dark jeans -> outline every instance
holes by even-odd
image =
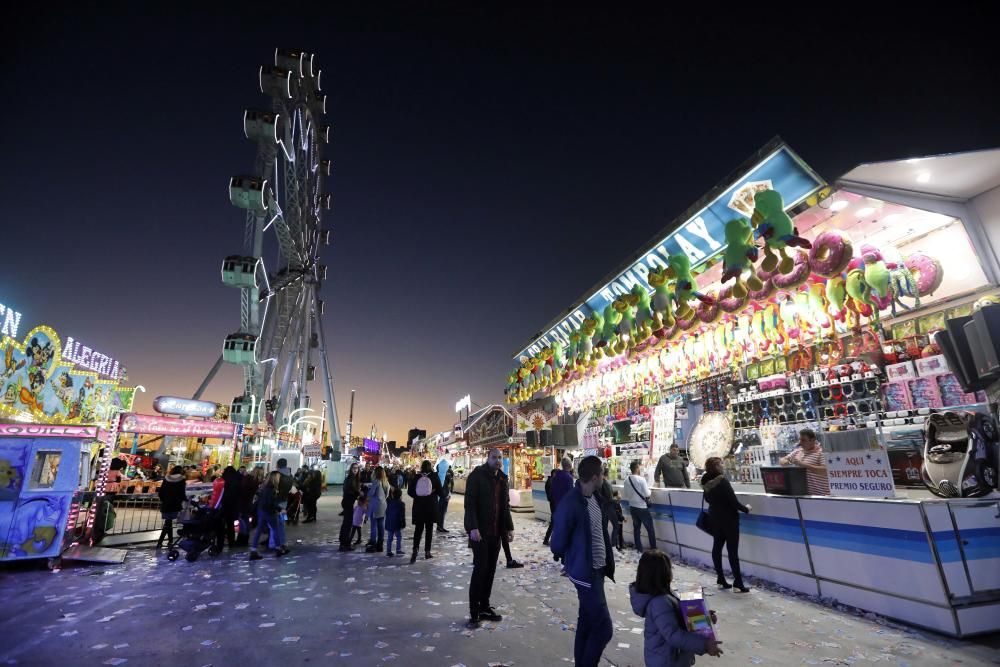
[[[370,520],[370,538],[369,542],[372,544],[382,544],[384,539],[384,528],[385,522],[384,517],[379,518],[371,517]]]
[[[511,554],[510,546],[505,531],[501,531],[501,541],[507,564],[512,563],[514,559]]]
[[[447,512],[450,499],[450,495],[449,497],[440,498],[438,502],[439,502],[439,506],[438,517],[439,515],[438,525],[440,528],[444,528],[445,521],[445,517]]]
[[[345,506],[344,511],[343,523],[340,529],[339,541],[341,546],[348,546],[351,544],[353,525],[353,513],[351,509]]]
[[[309,496],[303,495],[303,505],[307,520],[311,520],[316,518],[318,496]]]
[[[740,532],[738,523],[723,525],[716,525],[716,533],[714,537],[712,552],[713,565],[720,580],[724,580],[724,573],[722,567],[722,551],[724,544],[728,553],[729,564],[732,571],[735,586],[742,588],[743,584],[738,553]]]
[[[648,508],[640,508],[630,507],[630,512],[633,522],[633,533],[635,546],[639,551],[643,551],[641,536],[641,528],[645,525],[649,538],[650,544],[650,548],[656,548],[657,544],[651,513]]]
[[[232,548],[235,544],[236,537],[235,524],[238,516],[232,514],[220,513],[219,522],[217,526],[216,539],[216,546],[220,551],[226,543]]]
[[[613,546],[619,549],[624,549],[623,527],[623,523],[616,519],[613,522],[613,531],[611,536],[612,546]]]
[[[578,596],[579,610],[574,646],[575,667],[598,667],[604,649],[613,636],[613,627],[604,591],[604,577],[603,570],[593,569],[589,588],[575,584]]]
[[[473,556],[473,569],[469,589],[470,613],[474,618],[479,612],[490,608],[490,598],[502,540],[495,537],[488,537],[483,535],[479,542],[472,542]]]
[[[434,526],[434,522],[430,521],[431,522],[417,523],[414,527],[415,529],[413,541],[413,552],[416,553],[419,549],[419,544],[422,534],[424,535],[425,545],[425,553],[430,553]]]
[[[550,510],[550,517],[543,542],[543,544],[548,544],[553,530],[553,520],[555,511],[555,507],[551,503],[549,504]]]

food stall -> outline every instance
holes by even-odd
[[[774,141],[667,227],[655,240],[520,350],[504,391],[512,406],[552,397],[565,414],[589,414],[582,451],[603,456],[615,478],[630,460],[639,459],[646,475],[672,441],[700,467],[710,455],[724,457],[728,476],[754,511],[743,523],[741,558],[748,572],[803,592],[821,595],[949,634],[966,635],[1000,629],[1000,518],[997,511],[996,372],[993,387],[969,384],[946,342],[955,322],[990,321],[1000,277],[1000,150],[860,166],[829,186],[783,143]],[[686,558],[710,562],[710,539],[693,526],[701,505],[700,491],[654,488],[652,509],[660,547]],[[816,432],[823,447],[831,497],[792,496],[793,484],[779,466],[806,427]],[[536,495],[536,517],[545,499]]]

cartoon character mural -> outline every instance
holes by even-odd
[[[130,409],[132,389],[121,387],[119,381],[103,378],[95,373],[79,369],[61,357],[62,345],[56,333],[48,327],[40,326],[30,331],[22,344],[6,336],[0,341],[0,352],[4,364],[0,372],[0,415],[18,416],[27,412],[35,422],[72,424],[106,421],[113,408],[124,410]]]

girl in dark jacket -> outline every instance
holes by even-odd
[[[186,499],[186,483],[183,466],[175,466],[163,481],[157,491],[160,501],[163,524],[156,548],[162,548],[165,538],[168,545],[173,542],[173,520],[177,519]]]
[[[433,464],[428,460],[423,460],[419,474],[414,475],[408,486],[408,495],[413,498],[412,521],[414,528],[413,549],[410,562],[414,563],[417,557],[421,535],[425,535],[425,558],[432,559],[431,548],[433,529],[438,517],[438,506],[442,493],[440,479],[434,470]]]
[[[738,591],[744,593],[749,591],[742,579],[738,551],[740,528],[740,512],[747,513],[751,512],[751,506],[740,503],[728,479],[724,476],[722,458],[712,457],[706,461],[706,472],[701,479],[705,501],[709,507],[708,512],[714,529],[712,554],[713,562],[717,575],[717,583],[724,589],[735,587]],[[722,549],[725,544],[734,580],[732,586],[726,582],[722,566]]]
[[[353,526],[353,516],[354,506],[361,493],[361,487],[359,473],[359,464],[355,462],[351,464],[343,484],[342,510],[341,514],[344,518],[340,531],[339,542],[340,542],[339,551],[352,551],[351,538]]]
[[[242,477],[233,466],[227,466],[224,470],[221,477],[223,481],[223,491],[220,506],[220,521],[217,533],[217,548],[221,551],[224,540],[231,549],[236,543],[235,524],[239,517],[240,500],[242,492]]]
[[[277,523],[280,519],[279,514],[280,508],[277,495],[279,485],[281,481],[281,473],[273,470],[268,476],[258,493],[257,505],[258,509],[258,524],[251,543],[250,560],[258,560],[263,557],[256,551],[261,535],[263,527],[267,525],[271,535],[277,535]],[[281,545],[276,548],[276,556],[281,556],[289,552],[285,546]]]
[[[249,546],[249,541],[251,520],[256,523],[256,512],[254,506],[255,497],[266,473],[262,467],[256,467],[243,477],[241,482],[239,514],[239,536],[237,540],[237,546]]]

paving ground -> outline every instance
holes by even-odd
[[[454,496],[447,522],[453,533],[435,538],[434,558],[410,565],[407,558],[336,552],[339,500],[330,493],[321,500],[319,523],[289,528],[290,555],[249,563],[244,549],[189,562],[171,562],[151,548],[133,549],[122,566],[74,565],[52,574],[39,565],[0,568],[0,665],[104,665],[200,667],[207,665],[346,665],[417,664],[423,667],[571,664],[576,594],[541,543],[545,525],[527,517],[516,517],[515,557],[527,563],[523,570],[503,570],[503,553],[492,599],[505,619],[472,632],[464,627],[471,562],[460,527],[462,496]],[[726,653],[721,659],[699,658],[699,665],[888,665],[905,667],[1000,664],[996,637],[972,642],[955,641],[758,587],[744,596],[714,590],[714,574],[678,565],[674,574],[683,586],[704,585],[719,616],[719,630]],[[642,622],[628,608],[627,585],[634,577],[635,555],[626,555],[618,567],[618,582],[607,587],[616,632],[605,653],[606,665],[642,665]]]

